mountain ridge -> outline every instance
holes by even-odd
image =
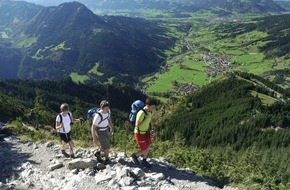
[[[167,0],[163,1],[155,0],[143,0],[139,1],[123,0],[119,1],[107,0],[102,0],[97,2],[90,0],[79,0],[79,2],[86,4],[90,9],[95,11],[102,12],[105,14],[110,14],[110,10],[129,10],[132,12],[131,16],[143,16],[135,10],[142,9],[152,9],[161,10],[172,13],[176,15],[181,12],[194,12],[202,10],[224,9],[226,11],[235,11],[241,13],[262,13],[271,12],[280,13],[286,11],[283,7],[279,6],[278,4],[271,0],[249,0],[243,1],[229,0],[205,0],[203,1],[199,0],[193,1],[183,0],[179,1],[175,0]],[[30,2],[38,3],[45,5],[55,5],[65,2],[63,1],[52,1],[51,4],[44,1],[38,0],[30,0]],[[116,14],[122,14],[121,12]],[[224,14],[223,12],[219,14]]]
[[[144,74],[154,72],[164,59],[163,51],[170,47],[175,42],[168,37],[163,29],[159,27],[157,22],[122,17],[97,16],[82,4],[75,2],[71,3],[65,3],[55,7],[49,7],[41,8],[27,19],[20,23],[14,26],[13,31],[9,30],[9,23],[0,25],[4,30],[4,34],[9,36],[3,39],[3,43],[11,43],[10,48],[22,49],[22,58],[17,72],[17,76],[12,77],[39,79],[52,79],[67,76],[74,72],[83,75],[88,75],[88,82],[105,82],[110,80],[114,80],[119,83],[135,83],[139,77]],[[0,10],[4,10],[5,6],[1,6]],[[18,2],[10,2],[13,4]],[[94,72],[90,72],[93,68]]]

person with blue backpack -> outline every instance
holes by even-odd
[[[135,153],[132,154],[131,157],[134,164],[139,165],[140,165],[140,163],[138,159],[138,157],[142,156],[144,158],[141,162],[142,166],[146,167],[150,167],[151,166],[147,159],[151,142],[151,132],[150,127],[152,124],[151,119],[152,121],[153,111],[154,111],[156,106],[157,106],[157,100],[153,98],[149,97],[150,98],[147,98],[145,102],[145,106],[141,109],[137,109],[138,111],[136,114],[135,126],[134,131],[134,135],[136,142],[139,146],[140,150]]]
[[[110,162],[109,155],[109,151],[111,146],[110,139],[110,132],[112,135],[114,131],[113,129],[110,115],[109,102],[105,100],[103,100],[100,104],[100,110],[97,111],[94,115],[91,127],[91,131],[93,139],[94,145],[98,145],[99,142],[101,146],[101,150],[96,152],[95,155],[97,158],[98,162],[101,162],[106,164]],[[103,152],[104,153],[105,161],[101,158],[101,152]]]
[[[68,104],[64,103],[60,106],[61,113],[57,115],[56,119],[56,123],[55,127],[58,132],[62,143],[62,147],[61,151],[64,156],[66,157],[75,158],[73,148],[74,148],[74,144],[72,140],[70,130],[71,132],[71,123],[81,121],[82,118],[77,119],[73,118],[72,114],[73,113],[69,112],[69,108]],[[65,152],[66,146],[66,144],[69,144],[70,155]]]

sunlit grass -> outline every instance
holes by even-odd
[[[76,83],[83,83],[87,80],[89,80],[89,77],[86,75],[80,75],[76,73],[71,73],[70,76],[73,82],[74,81]]]
[[[262,102],[264,105],[271,105],[278,101],[278,100],[270,96],[260,93],[259,93],[255,91],[251,91],[251,94],[255,97],[257,96]]]
[[[105,74],[100,72],[99,73],[98,69],[100,65],[100,64],[98,61],[93,68],[87,73],[90,74],[95,74],[99,76],[103,76]]]
[[[2,38],[5,39],[9,38],[6,32],[2,32],[1,35]]]
[[[35,37],[30,37],[32,38],[27,38],[17,44],[16,43],[16,47],[20,48],[29,47],[33,44],[37,42],[37,38]]]

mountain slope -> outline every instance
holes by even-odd
[[[43,9],[43,7],[41,6],[30,3],[27,3],[23,1],[19,1],[15,2],[8,0],[0,0],[0,25],[16,26],[22,23],[23,22],[25,22],[32,18],[36,13]]]
[[[167,107],[165,116],[159,116],[162,120],[162,135],[163,139],[174,139],[175,134],[180,134],[180,138],[184,138],[186,143],[192,146],[203,147],[209,147],[230,146],[237,150],[242,150],[254,145],[258,147],[285,147],[289,146],[290,126],[288,122],[290,118],[286,111],[289,108],[290,102],[284,103],[276,97],[267,88],[257,85],[259,82],[254,84],[250,81],[255,79],[250,77],[246,80],[233,77],[214,83],[187,97],[178,104],[172,109]],[[274,97],[277,102],[273,104],[266,102],[266,106],[261,103],[266,96],[269,100]]]
[[[164,59],[163,51],[170,47],[174,41],[169,39],[166,35],[164,30],[158,26],[158,23],[146,21],[142,19],[134,19],[122,17],[110,17],[106,16],[102,17],[95,15],[83,5],[74,1],[73,3],[65,3],[55,7],[51,7],[43,8],[26,20],[22,22],[18,23],[16,30],[11,34],[9,33],[10,38],[2,38],[3,43],[12,43],[11,47],[22,49],[22,58],[19,64],[18,75],[14,77],[37,79],[56,79],[65,77],[73,73],[87,76],[87,82],[107,82],[113,80],[120,82],[133,83],[137,81],[138,77],[144,74],[153,72],[157,69]],[[9,23],[5,23],[0,26],[9,30]],[[1,6],[0,11],[8,9],[8,7]]]
[[[112,108],[119,119],[123,117],[123,112],[126,112],[125,117],[127,117],[127,111],[134,99],[144,99],[145,97],[142,93],[127,86],[95,85],[90,85],[76,84],[69,79],[64,80],[52,81],[12,80],[0,80],[0,121],[14,120],[17,116],[25,120],[26,115],[31,108],[35,108],[37,111],[37,115],[41,123],[48,125],[55,114],[59,112],[59,107],[61,103],[66,102],[71,105],[71,109],[76,115],[86,117],[87,110],[92,107],[96,107],[104,99],[108,100]]]
[[[267,57],[279,57],[284,56],[290,53],[290,44],[288,43],[290,39],[290,24],[288,21],[290,18],[290,14],[285,14],[283,15],[279,15],[271,16],[255,19],[249,23],[226,24],[223,28],[222,33],[229,33],[225,37],[233,38],[239,35],[257,31],[263,32],[267,32],[267,36],[254,41],[250,45],[259,42],[266,43],[262,46],[258,48],[265,53]],[[235,31],[234,33],[231,31]]]

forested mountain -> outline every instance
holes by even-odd
[[[274,84],[267,83],[264,79],[244,73],[241,80],[240,76],[232,76],[227,79],[212,83],[198,92],[187,97],[178,104],[174,106],[173,110],[167,107],[164,111],[165,115],[159,117],[164,119],[161,127],[163,139],[173,139],[178,132],[188,145],[202,147],[211,147],[230,146],[237,150],[243,150],[249,147],[254,146],[268,148],[288,147],[290,144],[290,116],[288,111],[290,103],[287,97],[280,96],[280,100],[276,98],[275,103],[269,104],[261,101],[261,97],[267,97],[267,99],[274,99],[276,93],[269,91],[270,87],[256,85],[265,82],[265,85],[275,88]],[[253,83],[255,80],[260,82]]]
[[[48,125],[49,123],[59,111],[60,104],[65,102],[69,104],[72,112],[78,117],[82,116],[86,117],[87,110],[92,107],[98,107],[100,101],[105,99],[109,101],[111,106],[115,113],[113,113],[119,116],[114,119],[125,117],[127,117],[128,110],[130,110],[131,103],[136,99],[145,99],[145,96],[140,92],[126,86],[96,85],[90,85],[76,84],[68,78],[57,81],[41,80],[43,81],[21,80],[0,80],[0,121],[14,120],[17,116],[21,118],[25,121],[27,114],[31,108],[35,108],[37,116],[42,124]],[[125,113],[124,117],[122,113]]]
[[[13,2],[6,0],[2,0],[0,8],[0,47],[11,54],[8,55],[1,52],[1,77],[11,78],[40,79],[59,79],[69,75],[75,73],[87,76],[87,81],[98,82],[106,82],[109,78],[118,82],[134,83],[140,75],[153,72],[157,69],[164,59],[163,51],[170,47],[174,41],[169,39],[166,35],[164,30],[158,26],[158,23],[146,21],[142,19],[135,19],[120,17],[97,16],[82,4],[75,2],[62,4],[56,7],[43,7],[23,2]]]
[[[276,13],[285,11],[285,9],[278,5],[272,0],[211,0],[196,0],[192,1],[188,0],[117,0],[101,0],[97,1],[91,0],[79,0],[79,2],[86,4],[88,7],[97,12],[100,12],[104,14],[116,14],[111,11],[121,11],[117,14],[122,14],[121,10],[126,10],[126,14],[133,16],[142,16],[142,14],[139,10],[155,10],[168,12],[176,16],[182,16],[181,12],[194,12],[202,10],[211,10],[215,12],[219,10],[219,14],[229,14],[234,11],[240,13],[261,13],[274,12]],[[27,1],[45,5],[52,5],[59,4],[65,2],[65,0],[54,0],[50,1],[38,0],[27,0]]]

